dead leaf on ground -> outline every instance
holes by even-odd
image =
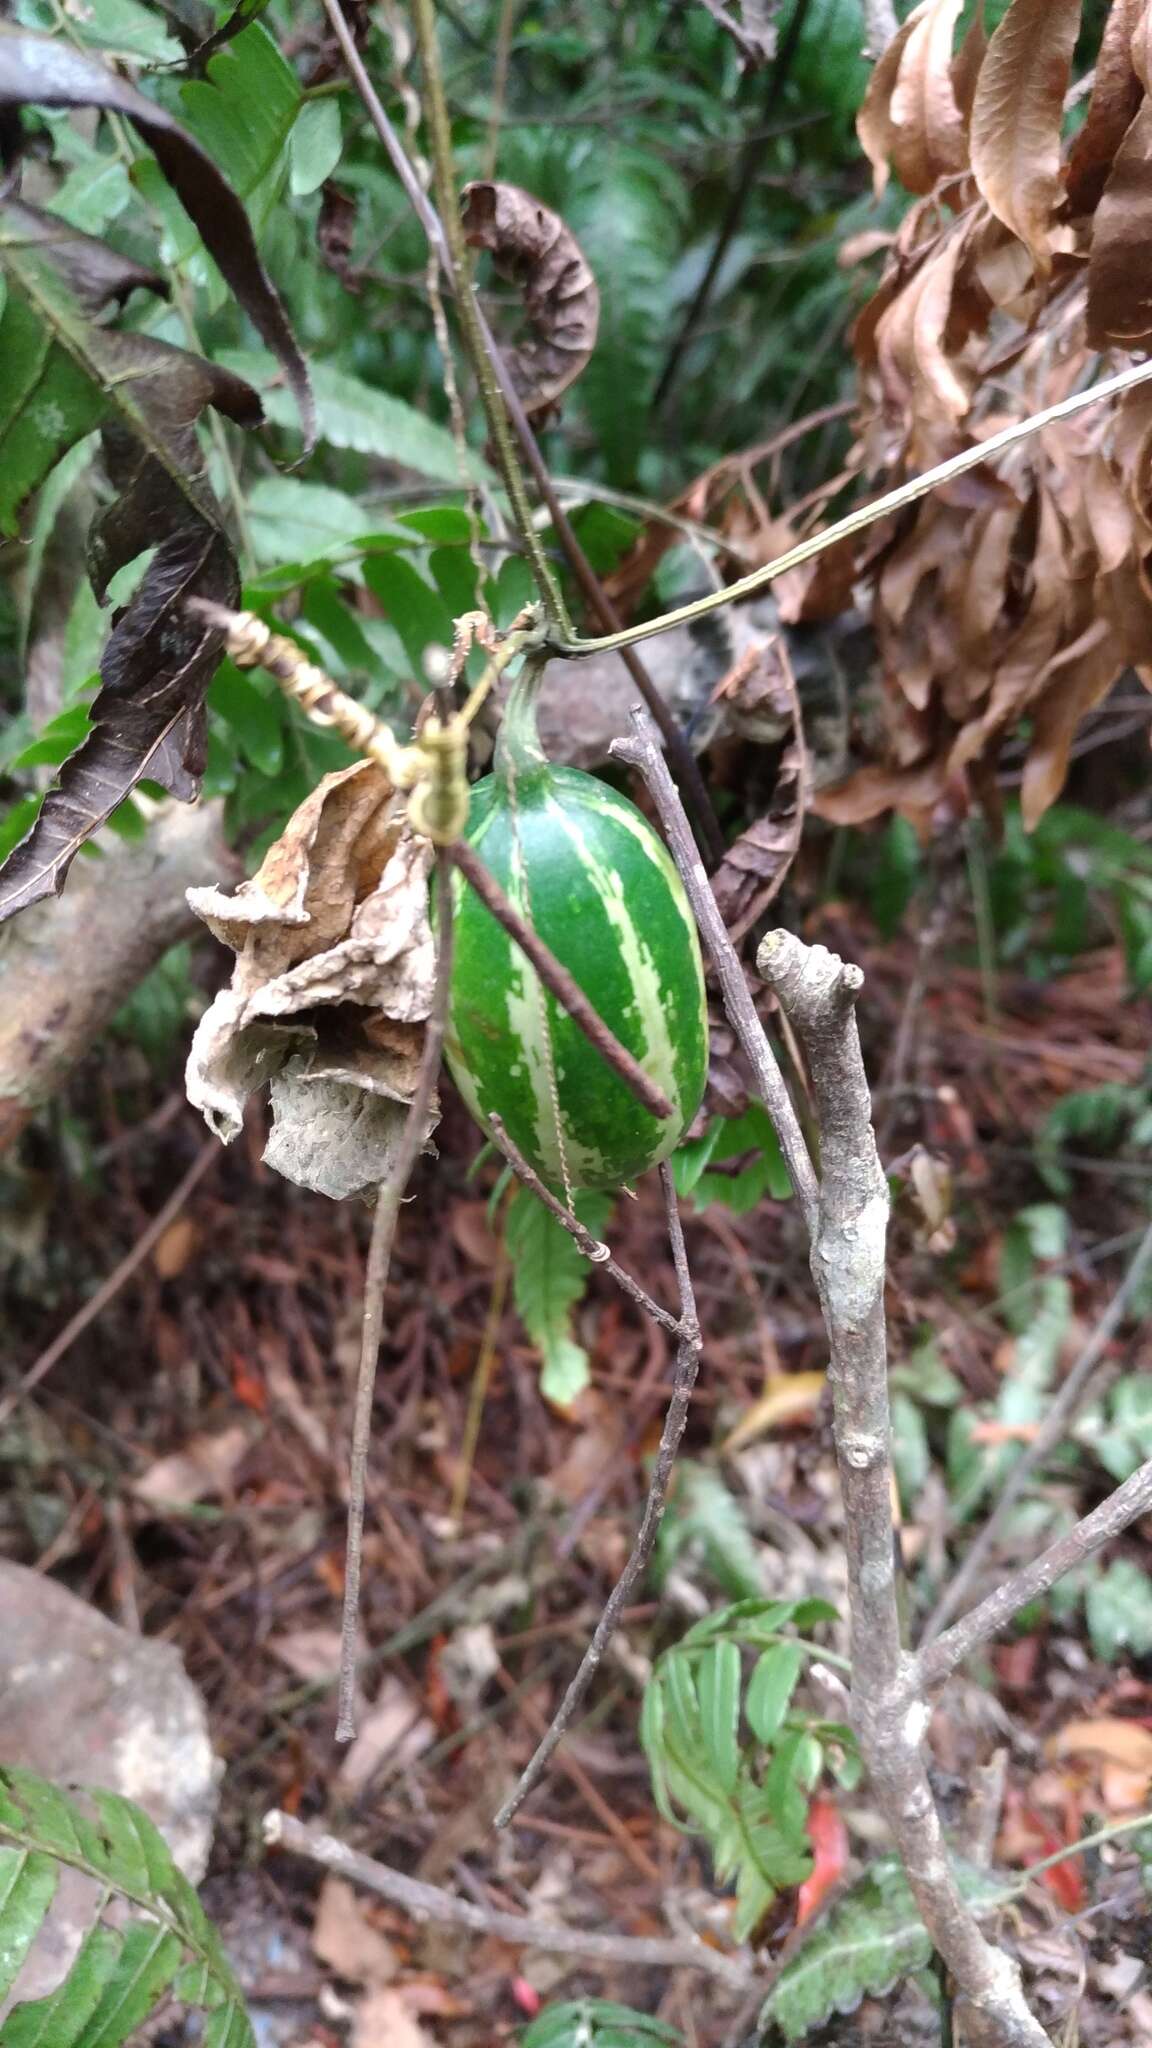
[[[156,1460],[132,1486],[134,1495],[149,1506],[160,1510],[186,1508],[208,1498],[226,1495],[231,1491],[235,1475],[252,1441],[248,1428],[240,1423],[216,1433],[205,1433],[192,1437],[182,1449]]]
[[[1143,1774],[1146,1779],[1152,1778],[1152,1730],[1137,1722],[1113,1716],[1070,1721],[1050,1739],[1046,1747],[1050,1756],[1091,1755]]]
[[[491,252],[496,273],[519,286],[532,332],[529,339],[504,351],[504,362],[528,413],[537,413],[551,406],[582,372],[596,344],[601,300],[595,278],[573,234],[558,214],[518,186],[490,181],[475,181],[465,186],[462,198],[462,215],[467,243]]]
[[[268,1639],[268,1648],[294,1675],[306,1682],[318,1682],[334,1679],[339,1672],[341,1655],[341,1639],[339,1629],[314,1626],[291,1631]]]
[[[773,1373],[768,1376],[762,1393],[736,1424],[720,1448],[728,1456],[773,1430],[811,1419],[818,1407],[827,1382],[824,1371],[802,1371],[793,1373]]]
[[[391,1941],[371,1923],[367,1904],[351,1884],[335,1876],[327,1876],[321,1888],[312,1933],[312,1948],[319,1959],[339,1977],[352,1984],[379,1987],[393,1982],[400,1963]]]
[[[425,1715],[420,1702],[398,1678],[388,1677],[382,1681],[375,1700],[362,1716],[358,1731],[340,1765],[335,1788],[346,1798],[360,1794],[387,1763],[390,1775],[411,1765],[436,1738],[434,1723]]]
[[[436,2044],[415,2018],[400,1989],[385,1989],[371,1992],[357,2007],[349,2048],[436,2048]]]

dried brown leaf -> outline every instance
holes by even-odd
[[[966,132],[969,127],[978,77],[987,51],[988,39],[984,17],[984,0],[977,0],[976,11],[952,63],[952,83],[955,100],[960,111]]]
[[[504,352],[507,368],[528,413],[536,413],[552,405],[582,372],[595,346],[600,312],[599,288],[577,241],[560,216],[516,185],[476,180],[463,188],[462,215],[467,242],[491,252],[496,273],[519,286],[532,332],[528,340]]]
[[[1152,100],[1145,99],[1123,137],[1095,214],[1087,281],[1087,337],[1092,347],[1120,346],[1127,349],[1144,344],[1152,335]]]
[[[1025,828],[1031,831],[1062,791],[1067,771],[1070,749],[1079,720],[1107,695],[1123,668],[1123,659],[1107,621],[1097,618],[1074,644],[1062,650],[1049,664],[1032,718],[1032,735],[1023,775],[1021,806]]]
[[[230,896],[218,890],[190,891],[189,902],[237,957],[231,988],[218,995],[196,1029],[187,1069],[188,1095],[225,1142],[239,1131],[246,1095],[271,1081],[275,1122],[265,1157],[289,1177],[338,1198],[377,1184],[389,1167],[414,1090],[434,977],[435,949],[428,919],[429,844],[411,834],[378,769],[361,764],[326,778],[299,809],[253,879]]]
[[[1072,213],[1090,212],[1097,206],[1118,148],[1139,107],[1143,89],[1133,61],[1133,36],[1147,11],[1147,0],[1113,0],[1102,32],[1086,117],[1070,148],[1066,179],[1068,206]]]
[[[967,247],[968,221],[956,221],[882,320],[875,336],[882,378],[893,402],[907,404],[912,424],[912,447],[919,451],[921,427],[939,420],[954,426],[970,409],[971,380],[948,354],[945,344],[959,265]]]
[[[721,914],[733,940],[737,943],[759,919],[780,890],[799,849],[810,793],[810,770],[804,736],[802,710],[785,642],[779,639],[760,652],[768,657],[764,685],[778,714],[786,706],[792,720],[793,740],[782,760],[771,813],[756,822],[731,845],[711,882]],[[733,695],[756,688],[757,668],[744,662]]]
[[[216,1433],[202,1433],[190,1438],[182,1448],[155,1461],[133,1485],[132,1490],[137,1499],[158,1510],[187,1508],[205,1499],[230,1493],[237,1470],[249,1447],[250,1435],[246,1425],[236,1424]]]
[[[1061,121],[1081,12],[1080,0],[1014,0],[991,38],[977,83],[970,129],[971,160],[978,187],[993,212],[1030,249],[1038,279],[1046,279],[1051,267],[1051,232],[1053,211],[1060,196]]]
[[[894,134],[891,104],[905,50],[931,0],[924,1],[901,26],[876,63],[857,117],[856,127],[861,146],[873,167],[875,196],[881,196],[889,180]]]
[[[381,1989],[370,1992],[358,2005],[349,2048],[437,2048],[435,2044],[414,2016],[401,1990]]]
[[[889,107],[892,167],[906,189],[917,194],[929,193],[940,179],[967,169],[967,149],[962,116],[956,100],[952,69],[952,36],[964,0],[929,0],[908,20],[913,29],[905,44]]]
[[[370,1922],[368,1908],[347,1880],[327,1875],[321,1888],[312,1933],[312,1946],[317,1958],[340,1978],[351,1984],[379,1987],[391,1982],[398,1973],[399,1961],[391,1941]]]

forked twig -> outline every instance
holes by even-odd
[[[643,1312],[673,1335],[679,1335],[680,1320],[668,1312],[612,1257],[608,1246],[597,1241],[580,1221],[546,1186],[515,1145],[500,1117],[492,1115],[488,1123],[494,1142],[507,1160],[517,1178],[549,1211],[574,1240],[582,1254],[591,1262],[602,1268]]]
[[[546,1733],[512,1793],[494,1819],[497,1827],[507,1826],[541,1778],[550,1759],[578,1711],[608,1647],[638,1579],[650,1559],[666,1504],[669,1482],[686,1423],[702,1347],[694,1295],[671,1168],[665,1162],[660,1169],[680,1301],[677,1350],[671,1394],[643,1513],[630,1556],[607,1602],[583,1658]]]

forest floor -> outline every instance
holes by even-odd
[[[489,1905],[639,1935],[724,1926],[703,1847],[658,1818],[637,1733],[639,1695],[653,1656],[724,1593],[706,1551],[684,1548],[662,1586],[645,1584],[584,1717],[514,1826],[496,1837],[490,1819],[557,1704],[631,1542],[672,1361],[668,1341],[595,1273],[578,1318],[593,1384],[570,1413],[541,1399],[535,1356],[511,1307],[503,1313],[462,1515],[461,1445],[499,1260],[472,1128],[450,1097],[435,1159],[423,1161],[401,1227],[387,1298],[370,1480],[359,1735],[342,1750],[333,1735],[350,1417],[369,1214],[289,1187],[261,1165],[261,1117],[212,1162],[162,1236],[8,1422],[0,1528],[6,1554],[56,1578],[129,1629],[174,1642],[205,1701],[224,1776],[206,1902],[220,1920],[251,1997],[261,2048],[469,2048],[514,2039],[541,2000],[589,1991],[662,2014],[696,2048],[743,2042],[756,2014],[704,1976],[587,1964],[427,1925],[260,1845],[269,1807],[318,1822],[376,1857]],[[1054,1199],[1035,1172],[1034,1133],[1070,1089],[1141,1080],[1148,1052],[1147,1006],[1128,1001],[1120,947],[1102,950],[1044,986],[1001,974],[992,1008],[978,972],[948,964],[956,947],[876,938],[857,914],[829,905],[806,930],[866,966],[861,1012],[886,1166],[920,1144],[952,1170],[951,1215],[935,1233],[905,1194],[894,1207],[889,1286],[892,1362],[912,1389],[926,1334],[968,1403],[992,1398],[1012,1366],[1014,1338],[999,1312],[1005,1235],[1021,1208]],[[827,1417],[819,1392],[824,1346],[795,1205],[766,1199],[744,1217],[715,1204],[685,1220],[706,1347],[685,1451],[722,1475],[756,1539],[767,1593],[844,1600],[840,1518]],[[957,1827],[981,1770],[997,1773],[994,1860],[1018,1869],[1144,1801],[1152,1773],[1152,1659],[1095,1656],[1081,1616],[1040,1612],[943,1698],[930,1732],[939,1791]],[[135,1241],[206,1141],[180,1090],[178,1053],[159,1078],[132,1043],[112,1039],[22,1151],[9,1235],[7,1392]],[[1136,1860],[1118,1848],[1059,1866],[1013,1917],[1010,1931],[1045,2019],[1091,2048],[1152,2039],[1152,2002]],[[1146,1214],[1146,1176],[1099,1159],[1072,1169],[1065,1254],[1073,1308],[1059,1369],[1071,1366],[1121,1278]],[[903,1520],[913,1612],[922,1617],[963,1550],[951,1527],[943,1418],[927,1409],[930,1459]],[[674,1299],[657,1187],[619,1204],[612,1246],[659,1298]],[[822,2042],[938,2040],[940,2024],[911,1992],[829,2025]],[[1103,1379],[1152,1370],[1152,1333],[1126,1331],[1107,1348]],[[1080,1513],[1113,1483],[1084,1453],[1057,1482]],[[853,1856],[866,1863],[877,1839],[864,1786],[844,1801]],[[1062,1748],[1060,1731],[1089,1719],[1103,1730],[1091,1755]],[[1145,1572],[1152,1567],[1148,1525],[1122,1547]],[[790,1932],[787,1909],[765,1935],[765,1968]]]

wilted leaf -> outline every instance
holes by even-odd
[[[178,121],[129,83],[62,39],[37,35],[0,23],[0,105],[92,107],[124,116],[139,130],[245,312],[284,368],[300,409],[308,447],[313,439],[313,412],[306,365],[289,327],[282,303],[262,264],[245,210],[211,157]]]
[[[194,1037],[186,1074],[189,1098],[226,1143],[240,1128],[244,1101],[253,1088],[272,1082],[275,1122],[265,1157],[288,1176],[337,1198],[378,1184],[388,1170],[416,1083],[433,982],[435,951],[427,908],[428,844],[410,833],[379,769],[361,764],[325,778],[294,816],[255,877],[230,897],[217,890],[190,891],[190,904],[238,957],[232,983],[205,1012]]]
[[[926,0],[905,23],[912,29],[904,47],[888,110],[891,129],[890,153],[894,170],[907,190],[917,194],[930,192],[938,179],[966,169],[967,151],[961,114],[957,105],[952,74],[952,41],[963,0]]]
[[[1105,619],[1096,619],[1080,639],[1054,657],[1049,664],[1035,711],[1021,790],[1021,810],[1026,829],[1032,830],[1063,789],[1072,742],[1080,719],[1107,695],[1124,667],[1121,653]]]
[[[155,1461],[132,1486],[134,1496],[160,1511],[187,1508],[206,1498],[217,1497],[229,1491],[236,1472],[249,1447],[250,1437],[246,1426],[236,1424],[216,1433],[202,1433],[191,1438],[182,1448]]]
[[[595,279],[573,234],[557,214],[517,186],[477,180],[463,188],[462,215],[467,242],[490,251],[497,274],[519,285],[532,333],[530,339],[504,352],[507,369],[529,413],[542,411],[555,402],[581,373],[595,346],[601,301]]]
[[[1088,269],[1087,308],[1087,339],[1096,348],[1142,346],[1152,335],[1152,279],[1149,274],[1152,257],[1152,100],[1145,99],[1122,139],[1095,215]]]
[[[389,1983],[398,1974],[399,1962],[393,1944],[371,1923],[366,1905],[348,1881],[331,1875],[326,1877],[320,1891],[312,1933],[312,1948],[319,1959],[340,1978],[350,1983],[379,1986]]]
[[[102,421],[106,466],[118,496],[96,519],[89,537],[90,573],[98,599],[118,570],[147,549],[155,550],[136,595],[116,621],[100,662],[102,688],[91,707],[92,732],[64,767],[58,789],[49,792],[31,833],[4,864],[0,915],[9,915],[59,888],[78,846],[146,775],[186,800],[197,792],[205,745],[203,695],[217,656],[220,635],[184,611],[190,594],[234,604],[239,585],[232,550],[207,478],[195,422],[208,403],[249,425],[261,418],[257,395],[230,372],[141,334],[113,332],[96,323],[101,309],[148,277],[94,239],[63,228],[57,218],[10,201],[0,213],[0,259],[30,352],[32,385],[15,407],[0,399],[0,416],[13,420],[25,446],[45,408],[56,423],[44,429],[36,461],[22,470],[23,487],[46,458]],[[6,349],[3,370],[11,374],[18,365]]]
[[[1069,156],[1066,184],[1069,209],[1074,213],[1094,209],[1099,199],[1117,150],[1136,113],[1142,97],[1142,86],[1133,61],[1132,37],[1147,8],[1147,0],[1112,0],[1103,28],[1085,120],[1073,142]]]
[[[1060,148],[1063,107],[1080,20],[1081,0],[1014,0],[991,38],[978,79],[971,118],[970,141],[972,167],[979,189],[994,214],[1028,245],[1038,279],[1046,278],[1051,266],[1051,230],[1053,210],[1060,195]]]

